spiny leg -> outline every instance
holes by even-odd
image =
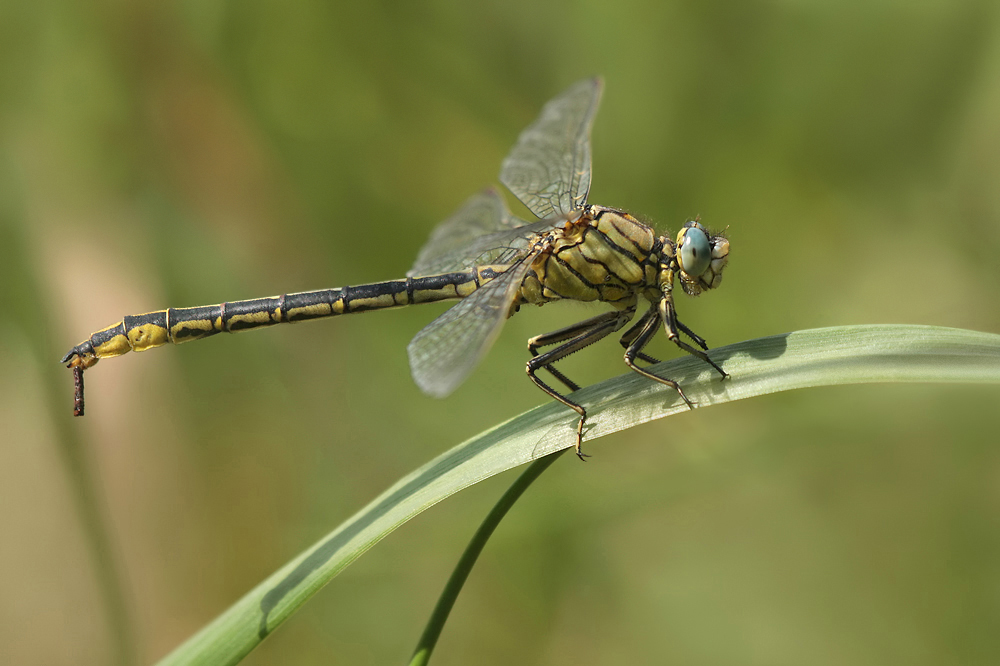
[[[656,317],[656,310],[652,306],[622,337],[620,340],[622,347],[627,349],[639,333],[643,326],[646,326],[646,317]],[[676,321],[678,329],[706,351],[708,350],[708,346],[705,340],[696,334],[679,320]],[[652,364],[660,363],[660,360],[640,352],[635,356],[638,358]]]
[[[632,343],[642,330],[648,323],[648,319],[657,317],[655,309],[651,307],[629,330],[625,332],[619,341],[623,348],[628,349]],[[646,354],[641,352],[637,352],[636,357],[651,364],[659,364],[659,360]]]
[[[708,349],[707,342],[702,338],[696,334],[679,320],[675,320],[678,330],[686,335],[700,347],[707,352]]]
[[[666,295],[661,300],[658,307],[660,318],[664,325],[668,338],[682,350],[703,360],[719,372],[723,380],[729,376],[726,372],[707,355],[704,350],[693,347],[681,339],[679,332],[680,328],[673,302],[670,296]],[[704,342],[700,337],[692,336],[692,340]],[[690,329],[684,327],[686,335],[690,333]]]
[[[626,337],[631,335],[631,339],[628,343],[624,358],[626,365],[634,371],[643,376],[673,388],[684,402],[690,409],[694,409],[694,403],[689,399],[676,381],[656,375],[639,366],[634,362],[637,357],[645,360],[651,357],[644,355],[641,351],[656,332],[659,322],[655,310],[651,310],[640,320],[641,328],[637,325],[628,331],[621,341],[626,344]]]
[[[548,346],[565,341],[593,328],[606,323],[621,320],[613,330],[617,330],[634,315],[635,307],[621,311],[610,311],[555,331],[533,337],[528,342],[528,348],[533,357],[537,357],[539,348]],[[546,366],[546,370],[572,391],[577,391],[580,387],[553,366]]]
[[[551,397],[577,412],[580,416],[577,428],[576,454],[583,461],[586,456],[582,452],[582,441],[583,427],[588,414],[584,407],[564,396],[540,379],[535,373],[544,367],[558,379],[570,386],[576,386],[566,379],[564,375],[550,366],[554,363],[598,341],[609,334],[619,329],[628,320],[622,318],[623,312],[611,312],[552,333],[533,338],[529,345],[534,355],[537,347],[564,340],[573,335],[572,330],[576,335],[556,348],[534,357],[527,362],[526,370],[528,375],[537,386]]]
[[[620,343],[624,348],[628,349],[643,330],[645,328],[652,326],[652,329],[648,334],[650,340],[653,334],[652,330],[655,330],[655,325],[648,324],[650,319],[658,319],[657,311],[655,307],[651,307],[620,339]],[[689,328],[678,320],[676,322],[678,329],[690,338],[697,344],[707,351],[708,348],[707,343]],[[657,364],[661,361],[640,351],[636,351],[634,357],[652,364]]]

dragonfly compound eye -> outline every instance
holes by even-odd
[[[701,276],[708,269],[712,259],[712,251],[708,236],[700,226],[689,226],[682,229],[678,235],[679,257],[680,267],[684,272],[693,277]]]

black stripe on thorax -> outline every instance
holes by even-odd
[[[607,235],[602,232],[595,227],[589,227],[585,233],[596,233],[605,242],[609,249],[624,255],[642,266],[647,259],[639,260],[634,255],[610,240]],[[600,266],[606,270],[608,274],[614,277],[623,285],[637,285],[643,282],[634,283],[626,280],[615,272],[603,261],[599,259],[589,257],[581,251],[580,256],[589,263]],[[595,288],[597,285],[590,285]]]
[[[589,288],[596,289],[596,286],[576,270],[565,260],[558,255],[561,253],[556,253],[550,256],[556,260],[558,264],[582,283]],[[603,266],[603,263],[598,261],[587,258],[583,253],[578,253],[589,263],[595,263]],[[604,267],[610,275],[611,271],[605,266]],[[577,248],[567,248],[564,250],[575,249]]]
[[[639,244],[631,235],[623,231],[616,221],[612,221],[612,225],[618,233],[630,241],[634,246],[636,250],[640,253],[645,254],[645,251]],[[655,233],[654,236],[655,239]]]
[[[588,230],[599,235],[604,243],[611,249],[637,262],[637,263],[641,261],[634,253],[612,241],[608,236],[595,227],[592,227]],[[629,238],[627,234],[621,233],[627,238]],[[640,249],[638,245],[636,245],[636,249]],[[646,254],[644,250],[641,254]]]
[[[615,278],[623,284],[631,284],[613,271],[605,262],[599,259],[590,257],[581,251],[579,254],[587,263],[600,266],[611,276]],[[610,241],[605,234],[593,227],[591,227],[585,230],[585,235],[592,232],[597,234],[603,238],[613,250],[616,245]],[[597,286],[588,282],[581,277],[580,280],[597,289]]]
[[[662,248],[662,244],[659,238],[651,227],[628,213],[624,211],[616,209],[606,209],[601,211],[596,215],[591,218],[597,222],[606,213],[615,213],[618,217],[630,218],[639,224],[648,228],[652,232],[654,239],[654,244],[649,253],[657,252]],[[632,238],[630,234],[624,232],[616,222],[612,220],[612,225],[619,233],[630,241],[641,254],[646,254],[646,251]],[[609,245],[623,250],[610,240],[608,240]],[[602,236],[607,237],[602,232]],[[597,231],[596,227],[592,227]]]
[[[654,256],[658,257],[662,254],[663,248],[663,241],[662,237],[654,236],[654,241],[649,253],[649,258],[654,257]]]

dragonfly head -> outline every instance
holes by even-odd
[[[718,287],[721,283],[723,270],[728,262],[729,242],[724,235],[711,233],[696,220],[691,220],[679,231],[676,241],[676,256],[680,270],[680,279],[682,287],[688,295],[695,296],[706,290]]]

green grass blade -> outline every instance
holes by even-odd
[[[564,453],[565,449],[534,461],[515,481],[491,510],[474,535],[456,566],[439,599],[410,661],[410,666],[423,666],[427,664],[456,599],[483,549],[496,528],[527,488]]]
[[[576,414],[553,401],[497,426],[453,448],[399,481],[349,520],[266,579],[161,662],[165,664],[235,664],[340,571],[396,527],[441,500],[481,480],[574,444]],[[732,376],[724,382],[699,360],[688,357],[653,366],[657,373],[678,380],[700,408],[774,392],[816,386],[882,382],[937,382],[1000,383],[1000,335],[948,328],[888,325],[816,329],[752,340],[712,350],[711,354]],[[630,373],[592,386],[573,395],[590,410],[586,441],[686,409],[673,390]]]

